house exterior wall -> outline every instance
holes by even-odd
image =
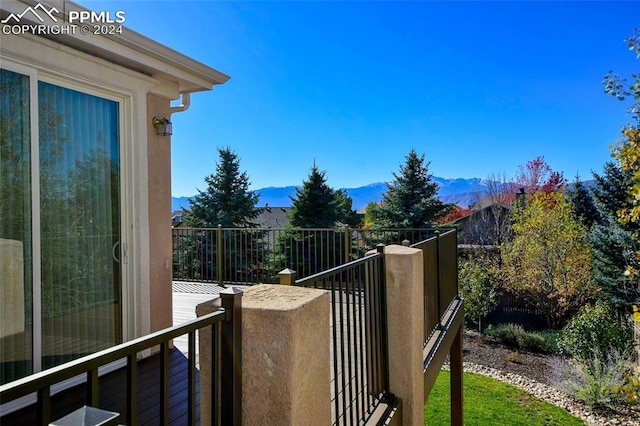
[[[150,329],[154,331],[172,326],[172,261],[171,202],[171,136],[158,136],[151,122],[154,116],[170,117],[170,99],[151,93],[147,97],[147,125],[148,143],[147,148],[149,183],[148,190],[149,220],[150,280],[150,304],[153,308],[150,319]]]

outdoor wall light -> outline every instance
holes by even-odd
[[[165,136],[172,136],[172,123],[166,118],[158,116],[154,116],[152,121],[153,125],[156,129],[158,135]]]

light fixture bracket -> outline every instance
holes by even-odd
[[[152,118],[152,123],[157,132],[158,135],[163,136],[172,136],[172,123],[166,117],[156,116]]]

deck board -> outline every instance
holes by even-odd
[[[340,348],[339,359],[345,355],[351,359],[352,368],[348,372],[349,380],[343,376],[344,359],[337,364],[337,376],[339,382],[347,381],[353,383],[366,379],[362,370],[356,368],[357,362],[365,363],[361,353],[357,354],[350,352],[362,344],[362,335],[353,334],[352,326],[359,324],[362,320],[360,301],[354,305],[355,300],[348,297],[336,304],[343,307],[331,319],[331,333],[336,319],[340,346],[344,345],[343,339],[349,342],[349,354],[343,354]],[[169,420],[171,425],[180,425],[187,424],[187,375],[188,337],[185,335],[174,339],[174,348],[170,350],[170,377]],[[137,420],[138,424],[159,424],[160,400],[160,357],[155,355],[138,362],[138,375]],[[212,284],[179,283],[173,290],[173,324],[178,325],[196,318],[195,309],[198,304],[217,298],[221,288]],[[121,413],[119,424],[126,424],[126,369],[121,369],[100,377],[100,408]],[[52,420],[57,419],[84,405],[85,385],[80,385],[52,397]],[[35,425],[35,410],[30,407],[2,417],[0,421],[1,426],[15,425]],[[347,406],[361,398],[369,402],[372,397],[368,395],[363,396],[351,386],[347,386]],[[332,417],[335,417],[335,379],[331,378]],[[196,374],[197,380],[196,410],[199,423],[199,370]],[[337,402],[340,410],[344,409],[343,391],[340,387]],[[343,323],[351,324],[350,333],[344,334],[342,327]],[[334,348],[331,344],[331,361],[333,366]],[[196,343],[196,364],[199,368],[197,353],[199,348]],[[345,309],[350,304],[352,311]]]
[[[187,425],[187,375],[188,337],[185,335],[174,340],[174,348],[170,350],[170,374],[169,419],[171,425]],[[160,355],[154,355],[138,362],[137,424],[159,424],[160,388]],[[173,295],[173,324],[177,325],[196,318],[195,307],[200,303],[216,298],[221,288],[214,285],[189,284],[175,286]],[[126,424],[126,369],[120,369],[100,377],[100,404],[99,408],[120,413],[119,424]],[[52,407],[51,420],[55,420],[85,405],[85,385],[81,384],[52,396]],[[31,406],[0,417],[1,426],[31,426],[36,423],[36,410]],[[196,416],[199,423],[199,371],[196,375],[197,390],[196,399]]]
[[[157,354],[138,362],[138,372],[139,382],[137,395],[138,409],[138,424],[159,424],[159,412],[160,358]],[[171,424],[186,424],[186,416],[182,416],[186,411],[187,404],[186,379],[187,359],[179,350],[174,348],[170,352],[170,395],[169,399]],[[126,421],[126,369],[120,369],[100,377],[100,403],[99,408],[120,413],[119,423],[123,425]],[[85,384],[81,384],[52,396],[52,408],[51,419],[55,420],[62,417],[72,411],[85,405]],[[0,423],[4,426],[19,426],[36,424],[36,411],[31,406],[2,417]],[[196,379],[199,388],[199,376],[197,372]],[[196,398],[199,402],[199,389]],[[196,415],[199,419],[199,409]]]

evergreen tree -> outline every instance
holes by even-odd
[[[277,250],[273,257],[273,265],[277,268],[288,267],[297,271],[299,277],[307,276],[337,266],[346,262],[348,254],[344,252],[345,242],[345,233],[341,230],[329,231],[325,228],[335,228],[341,224],[355,225],[357,216],[352,209],[352,200],[343,189],[336,191],[327,184],[325,171],[320,171],[314,162],[308,177],[296,191],[296,196],[292,198],[292,207],[289,214],[290,220],[290,228],[319,228],[325,230],[302,230],[290,229],[280,235],[277,242]]]
[[[600,296],[620,313],[629,313],[629,306],[640,303],[640,291],[635,283],[625,273],[627,266],[633,261],[637,248],[630,233],[614,222],[608,226],[596,225],[589,236],[588,241],[592,249],[592,266],[593,272],[592,279],[594,283],[600,290]]]
[[[577,174],[573,185],[567,190],[567,194],[576,214],[581,220],[587,229],[591,229],[594,224],[600,221],[600,216],[597,209],[596,209],[593,197],[588,189],[584,185]]]
[[[219,160],[216,166],[216,173],[204,178],[208,188],[204,191],[198,190],[198,194],[190,200],[190,209],[185,212],[184,221],[186,225],[196,227],[216,227],[220,224],[224,227],[251,227],[257,225],[251,221],[260,214],[261,209],[257,207],[260,195],[248,190],[250,183],[247,173],[240,171],[240,157],[229,147],[224,148],[218,148]]]
[[[314,163],[307,179],[302,186],[296,189],[296,196],[292,198],[292,207],[290,213],[290,223],[293,227],[308,228],[333,228],[339,223],[353,225],[357,224],[357,216],[352,207],[352,200],[344,190],[335,190],[326,183],[326,171],[320,171]]]
[[[628,202],[627,189],[632,183],[631,176],[623,170],[614,162],[607,162],[604,167],[602,176],[593,172],[595,184],[591,191],[593,195],[596,207],[600,216],[605,223],[617,222],[617,212],[626,207]],[[629,230],[638,229],[638,224],[628,223],[625,227]]]
[[[335,197],[338,214],[339,221],[343,224],[352,227],[356,227],[360,225],[362,221],[360,217],[357,213],[353,208],[353,201],[345,189],[336,190]]]
[[[604,167],[603,175],[593,174],[596,185],[592,189],[596,207],[603,222],[594,226],[589,237],[589,242],[593,250],[592,263],[594,284],[600,288],[601,297],[620,313],[628,312],[629,305],[640,304],[640,291],[632,280],[625,272],[628,265],[633,263],[635,253],[640,250],[633,238],[633,233],[638,231],[638,224],[633,222],[623,224],[618,221],[617,213],[628,205],[627,190],[631,181],[631,175],[612,162],[607,162]]]
[[[400,228],[425,228],[442,216],[446,215],[451,207],[441,202],[438,196],[438,184],[434,180],[428,169],[430,162],[425,162],[425,154],[419,155],[413,148],[405,158],[405,163],[400,166],[399,174],[393,173],[394,181],[388,185],[387,191],[383,196],[383,201],[380,207],[374,210],[377,224],[387,227]]]
[[[184,212],[184,223],[188,226],[200,228],[216,228],[219,224],[224,228],[241,227],[246,228],[257,226],[252,222],[262,211],[256,206],[260,195],[248,190],[250,183],[247,173],[240,171],[239,156],[229,148],[218,148],[219,158],[215,173],[204,178],[208,188],[204,191],[198,190],[198,194],[190,200],[190,209]],[[218,236],[211,232],[199,232],[182,236],[180,242],[181,252],[173,255],[182,255],[192,263],[187,265],[185,275],[199,279],[212,280],[221,276],[223,281],[246,281],[260,265],[254,264],[257,258],[255,254],[261,250],[260,234],[252,231],[241,232],[225,230],[221,236],[223,243],[222,247],[217,247]],[[217,250],[222,250],[222,265],[217,264]]]

